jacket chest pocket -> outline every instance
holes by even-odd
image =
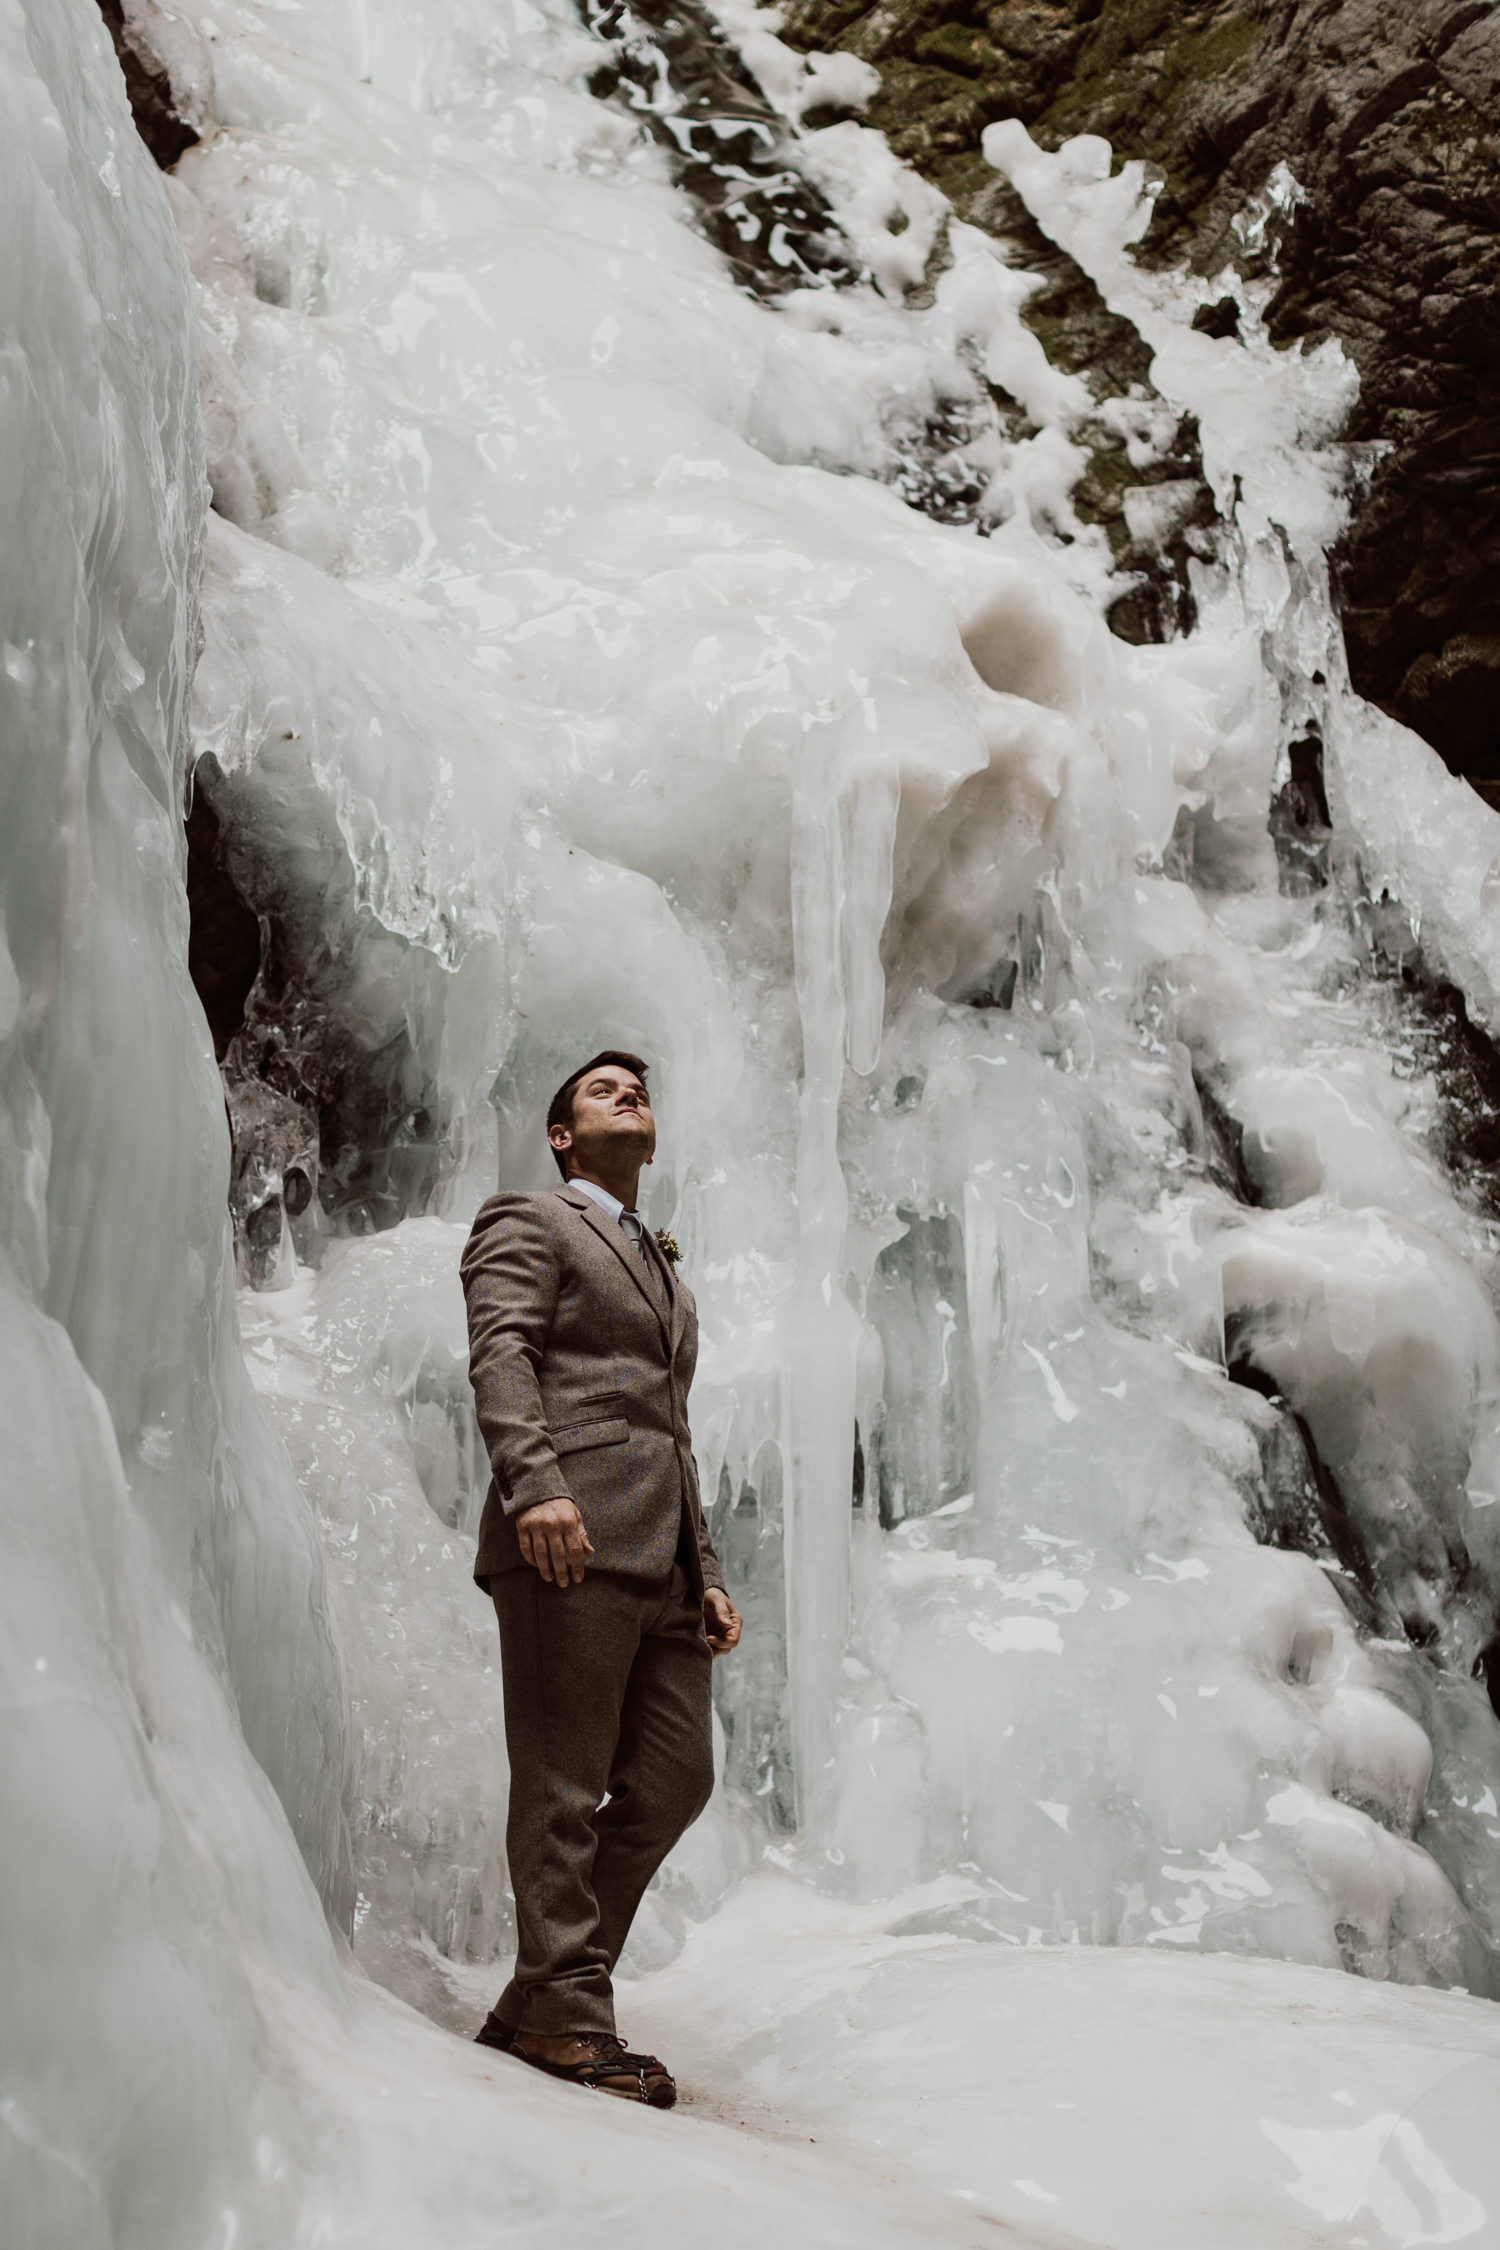
[[[630,1422],[618,1409],[622,1402],[618,1394],[609,1394],[575,1409],[569,1421],[550,1430],[554,1451],[560,1457],[593,1448],[622,1444],[629,1440]]]

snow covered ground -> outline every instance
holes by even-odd
[[[621,2019],[633,2041],[669,2056],[680,2075],[680,2107],[669,2117],[619,2113],[481,2050],[466,2056],[373,1991],[354,2002],[340,2031],[276,2010],[295,2037],[298,2066],[330,2090],[360,2162],[316,2177],[304,2215],[307,2241],[428,2242],[550,2239],[551,2200],[630,2241],[763,2241],[770,2226],[800,2245],[1009,2243],[1032,2250],[1400,2250],[1500,2240],[1500,2020],[1486,2002],[1375,1985],[1296,1965],[1094,1948],[1003,1949],[922,1930],[968,1895],[952,1880],[879,1905],[844,1906],[779,1873],[751,1877],[667,1968],[621,1986]],[[506,2233],[476,2227],[470,2203],[488,2176],[507,2199]],[[534,2168],[544,2146],[555,2168],[550,2193]],[[469,1972],[475,2008],[488,2005],[489,1982]]]
[[[841,1907],[778,1875],[750,1880],[668,1967],[624,1992],[631,2037],[673,2046],[692,2110],[786,2142],[806,2137],[823,2155],[929,2197],[933,2240],[946,2217],[989,2223],[973,2238],[1096,2245],[1105,2250],[1280,2250],[1500,2239],[1500,2023],[1492,2006],[1459,1996],[1418,1995],[1287,1964],[1183,1958],[1128,1948],[1002,1949],[920,1932],[965,1896],[955,1882],[876,1907]]]

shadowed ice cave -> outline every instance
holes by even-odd
[[[25,2250],[523,2244],[725,2241],[1077,2244],[1159,2250],[1500,2240],[1492,2103],[1500,2089],[1500,1141],[1500,815],[1350,681],[1328,564],[1368,483],[1354,367],[1335,336],[1272,339],[1277,247],[1300,189],[1284,161],[1250,192],[1212,272],[1152,251],[1157,176],[1088,133],[1045,146],[1008,112],[982,126],[996,224],[976,225],[861,119],[881,75],[852,49],[801,54],[765,8],[467,0],[2,0],[6,199],[0,1017],[4,1494],[0,2195]],[[685,2100],[671,2119],[622,2114],[470,2044],[513,1950],[495,1623],[469,1577],[487,1467],[471,1412],[457,1254],[484,1193],[551,1184],[541,1117],[564,1071],[605,1042],[652,1056],[662,1140],[647,1215],[680,1239],[704,1326],[693,1436],[746,1643],[716,1679],[719,1791],[651,1890],[622,1968],[625,2022],[677,2062]],[[1034,313],[1065,272],[1077,315],[1063,338]]]

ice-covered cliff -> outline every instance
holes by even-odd
[[[1078,0],[1038,7],[1025,0],[983,0],[958,12],[945,0],[790,0],[783,35],[801,48],[832,48],[821,117],[866,64],[881,80],[868,118],[971,219],[1013,229],[1025,220],[980,153],[987,124],[1018,116],[1046,149],[1084,132],[1108,133],[1117,158],[1143,158],[1163,184],[1147,258],[1211,277],[1227,264],[1275,282],[1266,324],[1279,343],[1332,332],[1358,366],[1361,396],[1345,435],[1366,449],[1367,478],[1340,543],[1341,611],[1355,686],[1416,729],[1493,803],[1500,799],[1500,742],[1495,723],[1496,436],[1497,244],[1493,215],[1500,178],[1500,19],[1480,0]],[[1049,275],[1027,315],[1054,352],[1093,378],[1108,347],[1084,277],[1052,248],[1041,251]],[[1246,239],[1245,210],[1283,170],[1297,182],[1268,237]],[[1203,305],[1199,319],[1232,333],[1237,309],[1231,296]],[[1114,514],[1116,542],[1126,545],[1130,528]]]
[[[606,2207],[628,2241],[685,2240],[729,2182],[725,2240],[977,2240],[987,2223],[1157,2246],[1205,2206],[1225,2242],[1480,2240],[1492,2191],[1478,2122],[1500,2044],[1489,2006],[1353,1980],[1496,1987],[1500,1737],[1475,1666],[1500,1599],[1500,1339],[1490,1190],[1456,1159],[1464,1089],[1500,1013],[1494,903],[1500,820],[1348,690],[1322,560],[1339,526],[1351,374],[1338,351],[1274,352],[1253,286],[1146,277],[1130,258],[1150,197],[1091,140],[1049,157],[1002,124],[985,153],[1138,341],[1142,376],[1102,403],[1019,319],[1028,277],[857,125],[797,126],[826,84],[757,17],[725,17],[707,93],[645,20],[493,0],[128,3],[124,18],[197,138],[164,181],[150,166],[92,0],[6,1],[4,920],[6,1562],[3,1582],[6,2189],[35,2244],[569,2240]],[[652,1897],[633,1954],[641,2021],[694,2055],[701,2100],[816,2159],[694,2123],[607,2116],[447,2037],[478,2019],[507,1946],[497,1674],[467,1565],[479,1491],[454,1272],[466,1213],[496,1177],[541,1186],[539,1113],[570,1061],[608,1037],[656,1057],[664,1144],[650,1215],[682,1240],[705,1323],[694,1429],[749,1638],[720,1683],[725,1788]],[[1101,422],[1129,466],[1136,543],[1175,557],[1184,629],[1146,649],[1106,631],[1123,580],[1069,495]],[[1135,2158],[1168,2106],[1209,2102],[1246,2120],[1241,2142],[1173,2178]],[[1289,2009],[1321,2022],[1264,2121],[1254,2106]],[[1184,2056],[1184,2025],[1211,2006],[1240,2034],[1217,2076]],[[1237,336],[1192,326],[1224,286],[1242,291]],[[907,2099],[943,2103],[944,2135],[902,2126]]]

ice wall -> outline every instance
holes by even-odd
[[[322,1564],[305,1505],[245,1377],[234,1327],[222,1095],[187,972],[181,822],[202,504],[196,321],[187,269],[97,15],[79,0],[27,11],[9,1],[1,16],[7,223],[3,373],[5,557],[0,566],[4,779],[0,1034],[3,1038],[4,1571],[0,1583],[4,1711],[0,1895],[5,1959],[3,2165],[7,2233],[25,2243],[200,2243],[248,2170],[262,2105],[245,1959],[267,1949],[331,1989],[334,1951],[290,1828],[333,1905],[347,1891],[341,1670],[321,1599]]]

